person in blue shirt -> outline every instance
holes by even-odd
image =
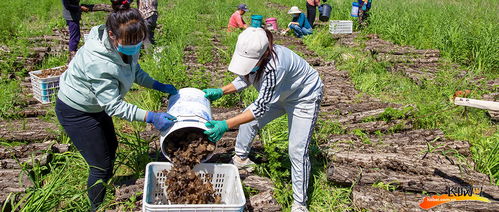
[[[282,33],[287,32],[290,28],[295,33],[296,37],[300,38],[306,35],[312,34],[312,27],[307,19],[303,13],[299,9],[297,6],[293,6],[288,12],[288,14],[291,14],[293,18],[291,22],[288,25],[288,29]]]

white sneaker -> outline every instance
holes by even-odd
[[[294,202],[291,209],[291,212],[308,212],[307,206],[302,205],[295,202]]]
[[[240,156],[234,155],[232,158],[231,163],[237,167],[239,169],[244,169],[248,171],[248,172],[252,172],[254,169],[254,167],[256,164],[248,158],[244,159],[244,160],[239,157]]]

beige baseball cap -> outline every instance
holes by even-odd
[[[238,38],[233,56],[229,65],[228,70],[238,75],[247,75],[256,65],[268,47],[269,43],[266,33],[262,28],[249,27],[241,33]]]

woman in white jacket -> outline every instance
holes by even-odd
[[[259,91],[259,97],[244,112],[230,119],[221,121],[210,121],[205,125],[210,129],[204,132],[213,142],[218,141],[228,129],[236,127],[240,125],[235,147],[236,153],[232,162],[240,168],[253,163],[248,158],[252,142],[258,131],[268,123],[284,114],[288,114],[289,134],[289,153],[292,165],[292,177],[294,202],[291,211],[306,211],[307,191],[311,166],[308,154],[308,149],[315,123],[319,112],[319,108],[322,97],[323,84],[317,71],[312,68],[305,60],[287,48],[282,46],[273,44],[273,37],[270,32],[261,28],[250,27],[239,35],[235,51],[230,64],[228,70],[238,75],[234,81],[221,88],[215,88],[205,89],[206,97],[213,101],[226,94],[234,93],[252,85]]]

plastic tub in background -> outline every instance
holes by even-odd
[[[262,23],[263,17],[262,15],[252,15],[251,18],[251,26],[253,27],[257,27],[255,28],[261,27]]]
[[[213,184],[216,194],[220,194],[222,199],[222,204],[170,204],[164,191],[166,177],[163,173],[163,170],[170,170],[173,164],[166,162],[151,162],[146,167],[145,183],[144,186],[142,211],[146,212],[159,211],[203,211],[210,212],[214,211],[235,212],[243,211],[246,201],[237,167],[231,164],[218,164],[202,163],[195,166],[193,170],[198,173],[203,177],[208,174],[212,176],[211,184]]]
[[[273,18],[268,18],[265,20],[266,26],[267,24],[267,29],[270,30],[278,31],[278,27],[277,18],[275,18],[271,17]]]
[[[177,120],[173,126],[165,131],[161,132],[161,138],[160,140],[161,150],[164,156],[171,162],[170,156],[167,153],[167,145],[169,142],[173,142],[172,137],[172,133],[180,133],[183,131],[202,133],[208,129],[204,124],[212,119],[210,101],[204,97],[205,93],[201,90],[194,88],[183,88],[178,91],[178,94],[171,96],[168,102],[168,107],[167,112],[177,118]],[[202,161],[207,161],[214,154],[210,154]]]

